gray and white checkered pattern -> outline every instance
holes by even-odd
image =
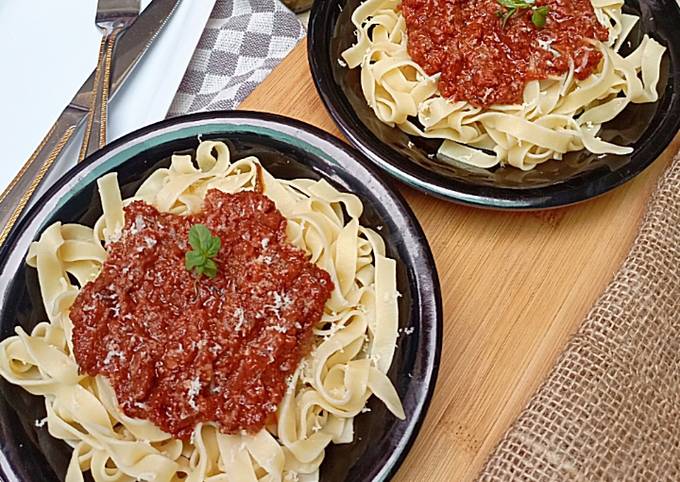
[[[192,112],[235,108],[271,71],[292,49],[305,34],[304,28],[295,15],[277,0],[217,0],[215,6],[169,111],[169,117]]]

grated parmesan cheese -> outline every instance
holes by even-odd
[[[108,243],[112,243],[117,242],[119,241],[122,235],[122,231],[118,228],[113,233],[109,234],[107,230],[108,238]]]
[[[112,349],[107,353],[107,355],[105,358],[103,363],[106,365],[110,364],[113,359],[113,358],[117,357],[122,361],[126,359],[124,352],[118,350]]]
[[[137,234],[146,228],[146,226],[145,222],[143,218],[139,213],[138,215],[136,215],[134,223],[131,227],[130,231],[133,235]]]
[[[240,331],[245,323],[246,323],[245,314],[243,308],[239,307],[234,312],[234,316],[236,316],[237,320],[237,324],[235,328],[236,331]]]
[[[283,481],[288,482],[299,482],[299,480],[298,473],[294,471],[290,471],[285,474]]]
[[[538,46],[542,49],[550,53],[554,56],[556,57],[560,57],[561,55],[558,51],[553,48],[552,47],[552,43],[553,43],[555,39],[549,39],[545,40],[538,37],[537,42]]]
[[[265,309],[268,309],[274,313],[277,318],[281,318],[280,310],[291,305],[293,300],[288,294],[282,294],[276,291],[272,293],[273,299],[273,303],[269,305],[265,305]]]
[[[282,325],[270,325],[270,328],[275,331],[279,333],[287,333],[288,330],[287,327],[286,327]]]
[[[273,261],[273,260],[272,256],[264,256],[263,255],[262,260],[266,265],[271,265]]]
[[[290,376],[286,378],[286,387],[287,385],[286,393],[288,394],[292,394],[295,390],[297,384],[294,381],[294,377],[295,376],[291,375]]]
[[[199,379],[200,378],[196,377],[191,380],[190,385],[188,391],[189,402],[190,407],[196,411],[198,411],[198,406],[195,400],[195,396],[199,394],[201,389],[201,384]]]

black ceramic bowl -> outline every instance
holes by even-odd
[[[361,90],[359,68],[349,70],[339,64],[340,54],[354,42],[355,38],[351,15],[362,0],[326,0],[315,2],[309,22],[308,43],[308,57],[316,87],[332,117],[349,140],[381,168],[411,186],[442,198],[470,205],[506,209],[527,209],[548,208],[574,203],[602,194],[637,175],[653,162],[674,137],[680,125],[680,12],[675,0],[626,0],[625,11],[640,16],[640,21],[629,38],[634,49],[645,32],[667,47],[662,63],[658,88],[660,95],[658,102],[651,104],[631,104],[615,119],[604,125],[600,135],[605,140],[634,148],[634,153],[624,156],[610,155],[598,156],[585,151],[571,153],[562,161],[548,161],[527,172],[511,167],[484,169],[462,165],[453,166],[428,158],[437,151],[440,141],[411,137],[380,122],[367,104]]]
[[[0,329],[2,338],[12,335],[16,323],[29,330],[38,322],[46,319],[38,288],[36,271],[24,263],[29,245],[46,226],[58,220],[92,225],[102,212],[94,180],[108,172],[117,170],[124,197],[131,195],[152,170],[168,165],[171,154],[178,151],[190,151],[198,146],[198,138],[223,140],[228,143],[236,159],[255,154],[275,176],[283,178],[305,177],[326,179],[341,190],[356,193],[366,207],[361,221],[365,226],[380,227],[390,256],[397,260],[400,297],[400,326],[416,328],[411,335],[400,337],[389,375],[401,397],[407,417],[403,422],[396,420],[374,396],[369,403],[372,412],[358,416],[354,443],[329,447],[321,472],[321,479],[327,481],[387,480],[399,467],[419,431],[435,385],[441,347],[442,325],[441,298],[435,265],[425,237],[413,214],[400,196],[386,185],[359,153],[326,133],[303,123],[278,116],[246,112],[220,112],[194,115],[164,121],[129,134],[96,153],[67,173],[43,196],[11,235],[0,254]],[[35,428],[34,421],[45,416],[44,400],[2,380],[0,384],[0,480],[41,481],[63,480],[71,450],[62,442],[51,437],[45,429]]]

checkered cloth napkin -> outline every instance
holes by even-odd
[[[277,0],[217,0],[208,22],[169,111],[168,117],[193,112],[236,108],[250,93],[292,49],[305,34],[304,28],[294,14]]]

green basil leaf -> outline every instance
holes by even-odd
[[[543,28],[545,25],[549,9],[548,6],[543,6],[537,8],[533,11],[531,19],[533,24],[538,28]]]
[[[202,224],[196,224],[190,228],[188,236],[189,242],[193,249],[185,254],[185,268],[190,271],[193,270],[198,276],[205,275],[210,278],[216,276],[218,267],[213,258],[218,254],[221,247],[221,239],[217,236],[213,236],[208,228]]]
[[[217,264],[211,259],[207,259],[204,265],[203,266],[203,274],[204,274],[210,278],[214,278],[216,276],[217,272]]]
[[[190,270],[205,263],[206,259],[201,253],[194,251],[190,251],[185,254],[185,266],[187,270]]]
[[[212,237],[210,230],[204,225],[200,224],[195,226],[198,230],[199,237],[201,248],[203,251],[207,250],[210,245]]]
[[[204,225],[196,224],[191,227],[189,231],[188,238],[190,244],[193,249],[197,251],[200,251],[202,247],[201,242],[201,234],[202,228],[207,229]]]
[[[213,236],[211,240],[209,245],[205,252],[205,254],[209,257],[215,257],[218,253],[221,247],[221,240],[218,236]]]
[[[511,8],[505,15],[502,20],[502,28],[505,28],[507,21],[516,13],[517,9],[515,8]]]

